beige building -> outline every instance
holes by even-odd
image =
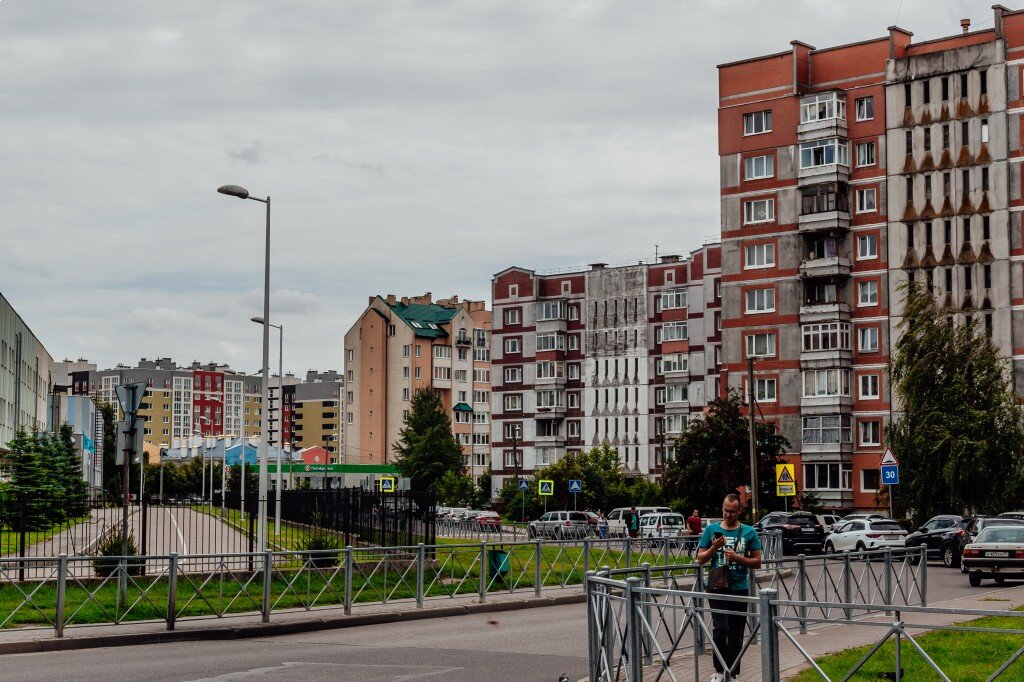
[[[467,469],[476,479],[490,467],[490,345],[491,313],[482,301],[460,301],[457,297],[436,301],[428,293],[420,297],[371,296],[367,309],[345,335],[344,352],[345,413],[343,455],[345,463],[381,464],[394,462],[393,445],[397,440],[416,390],[432,387],[440,391],[455,433],[463,447]]]
[[[47,421],[47,396],[53,383],[53,359],[39,340],[4,297],[0,294],[0,452],[19,430],[34,431],[45,430]]]

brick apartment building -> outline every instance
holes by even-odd
[[[930,288],[955,322],[972,317],[1012,362],[1017,389],[1024,389],[1024,289],[1022,285],[1021,183],[1022,131],[1021,65],[1024,61],[1024,14],[995,5],[993,28],[913,44],[911,32],[890,26],[887,36],[821,50],[796,40],[783,52],[719,66],[719,145],[721,170],[724,375],[730,388],[744,388],[747,357],[755,357],[757,398],[764,418],[777,422],[793,446],[800,488],[817,491],[830,508],[876,507],[880,458],[892,408],[886,368],[901,319],[901,284],[912,278]]]
[[[702,411],[708,397],[720,391],[717,367],[720,360],[720,246],[711,243],[684,258],[666,255],[652,262],[610,267],[600,262],[583,269],[545,273],[512,266],[492,278],[494,316],[492,344],[493,386],[491,438],[495,456],[492,485],[495,494],[507,478],[532,472],[565,456],[607,442],[618,451],[624,468],[635,475],[658,475],[675,438],[684,430],[691,415]]]
[[[491,313],[482,301],[461,301],[456,297],[434,301],[429,293],[418,297],[370,296],[368,307],[346,334],[344,341],[346,390],[344,456],[346,464],[385,464],[395,462],[393,448],[417,390],[432,387],[440,391],[444,405],[450,416],[454,433],[462,445],[468,471],[476,479],[490,467]]]

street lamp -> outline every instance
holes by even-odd
[[[282,479],[281,465],[282,467],[281,455],[284,443],[283,437],[284,417],[283,376],[283,325],[265,324],[264,318],[255,315],[250,321],[263,325],[279,329],[279,380],[278,384],[279,394],[280,439],[277,457],[277,465],[275,485],[275,536],[280,536],[281,491]]]
[[[266,552],[266,532],[268,477],[269,405],[269,336],[270,306],[269,302],[270,270],[271,199],[269,195],[264,199],[250,196],[248,190],[236,185],[226,185],[217,189],[219,193],[243,199],[250,199],[266,204],[264,284],[263,319],[267,323],[263,325],[262,346],[262,367],[261,402],[268,412],[261,420],[261,436],[259,446],[259,467],[257,538],[257,551]]]

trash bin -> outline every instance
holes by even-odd
[[[502,548],[492,548],[488,550],[488,570],[491,578],[498,577],[504,578],[509,570],[509,561],[508,552]]]

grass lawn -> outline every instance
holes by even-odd
[[[26,553],[31,556],[32,552],[27,550],[33,545],[47,540],[68,530],[78,524],[90,521],[91,517],[85,516],[59,524],[55,524],[50,529],[35,531],[26,531],[25,538]],[[18,531],[5,531],[0,531],[0,555],[18,555],[20,535]]]
[[[989,632],[968,632],[935,631],[914,636],[921,646],[950,679],[960,682],[984,681],[1016,651],[1024,644],[1024,635]],[[891,675],[895,669],[895,642],[890,640],[850,679],[857,680],[873,680],[886,679],[884,673]],[[904,672],[903,679],[912,681],[941,679],[923,658],[913,645],[904,639],[901,648],[901,664]],[[842,679],[871,647],[867,646],[847,650],[818,659],[817,664],[834,680]],[[1024,618],[1004,617],[985,617],[960,624],[981,628],[996,628],[1024,630]],[[1019,659],[998,679],[1013,680],[1024,680],[1024,660]],[[801,682],[810,682],[822,679],[815,670],[809,669],[792,679]],[[878,637],[882,636],[883,629],[878,629]]]

